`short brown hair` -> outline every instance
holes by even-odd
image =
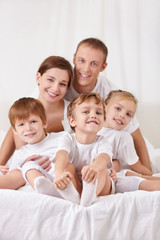
[[[38,72],[42,75],[48,70],[52,68],[58,68],[60,69],[65,70],[67,71],[69,76],[69,80],[68,87],[69,87],[73,78],[73,69],[70,63],[65,58],[58,56],[51,56],[47,58],[41,63],[41,64],[38,70]]]
[[[106,106],[114,97],[121,97],[127,100],[131,100],[137,104],[137,100],[133,94],[127,91],[121,90],[112,90],[109,94],[107,98],[106,97],[105,102]]]
[[[67,116],[68,118],[72,116],[73,114],[73,113],[75,106],[76,105],[78,104],[79,105],[86,101],[90,100],[91,99],[95,99],[97,105],[100,104],[102,104],[104,116],[104,121],[105,119],[105,107],[103,98],[97,93],[91,92],[85,92],[87,93],[82,93],[77,97],[72,100],[68,106],[67,111]]]
[[[16,120],[18,120],[27,119],[31,113],[32,114],[39,116],[43,123],[47,120],[44,107],[43,106],[39,100],[29,97],[25,97],[23,98],[18,99],[20,100],[15,101],[13,105],[11,107],[8,114],[10,122],[13,128],[15,128],[15,124]]]
[[[87,38],[85,39],[80,42],[79,43],[77,47],[76,51],[75,55],[76,54],[80,46],[85,45],[86,45],[95,49],[98,49],[102,51],[104,55],[104,62],[106,62],[108,54],[108,49],[107,47],[100,39],[96,38]]]

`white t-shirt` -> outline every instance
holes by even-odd
[[[81,179],[81,171],[84,165],[90,165],[94,160],[100,153],[105,153],[109,155],[111,159],[111,163],[112,161],[112,149],[111,144],[107,141],[105,137],[101,136],[97,136],[96,140],[93,143],[89,144],[80,144],[76,139],[75,133],[71,134],[69,134],[66,132],[65,134],[59,142],[59,147],[58,145],[57,151],[62,150],[64,150],[68,152],[69,154],[69,162],[70,162],[74,163],[79,179]]]
[[[55,161],[56,150],[58,145],[58,141],[61,136],[64,135],[64,131],[56,133],[48,133],[47,135],[42,141],[35,144],[27,144],[20,148],[21,149],[15,150],[15,151],[12,157],[12,163],[11,161],[10,171],[17,168],[21,167],[21,166],[26,160],[29,157],[36,154],[40,155],[40,156],[36,161],[46,156],[48,156],[50,160],[54,163]],[[52,166],[53,168],[53,163]]]
[[[92,92],[94,92],[98,93],[105,99],[107,98],[109,93],[113,90],[117,90],[118,88],[110,81],[104,76],[100,74],[98,77],[97,83],[96,84]],[[135,116],[124,130],[129,131],[127,132],[132,133],[139,128],[139,124]],[[65,97],[66,100],[71,101],[71,100],[79,95],[79,93],[75,91],[75,90],[71,84],[71,87],[68,89],[66,94]],[[66,128],[65,130],[67,130]]]
[[[113,155],[112,159],[116,159],[120,161],[120,170],[129,169],[130,169],[128,165],[132,165],[136,163],[139,159],[136,153],[136,151],[134,147],[134,143],[132,138],[130,134],[126,131],[122,130],[119,131],[114,129],[108,128],[102,128],[99,132],[98,134],[103,134],[101,135],[105,136],[112,146]]]

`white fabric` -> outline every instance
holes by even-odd
[[[90,165],[94,160],[100,153],[105,153],[109,155],[112,162],[112,148],[110,144],[106,139],[105,137],[101,136],[97,136],[95,141],[91,144],[81,144],[76,140],[75,133],[71,134],[69,134],[66,132],[64,136],[61,139],[58,146],[57,151],[62,150],[64,150],[68,152],[69,154],[69,161],[74,163],[79,179],[81,179],[81,171],[84,165]]]
[[[58,144],[58,140],[64,133],[65,132],[61,132],[57,133],[49,133],[41,142],[34,144],[28,144],[17,150],[16,149],[12,157],[12,163],[11,161],[10,171],[16,168],[19,168],[24,163],[27,158],[31,156],[36,154],[40,155],[40,158],[37,160],[39,160],[45,156],[49,156],[49,159],[53,162],[55,162],[55,158],[56,150]],[[50,173],[52,173],[52,169],[51,167]]]
[[[112,146],[113,155],[112,159],[118,159],[120,162],[120,170],[129,169],[130,169],[128,165],[132,165],[136,163],[139,159],[136,153],[134,146],[133,140],[131,136],[128,132],[122,130],[120,131],[114,129],[108,128],[102,128],[100,132],[99,130],[99,134],[103,134],[104,138],[105,136]]]
[[[140,191],[121,194],[122,193],[102,197],[95,203],[89,207],[85,208],[81,206],[65,200],[33,192],[28,192],[9,190],[0,190],[0,210],[1,214],[0,223],[0,239],[3,240],[23,240],[41,240],[45,239],[50,240],[69,240],[73,239],[82,240],[115,240],[119,239],[128,240],[128,239],[135,240],[160,240],[160,192],[150,192]]]

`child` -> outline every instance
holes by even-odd
[[[110,92],[110,93],[105,101],[106,107],[106,120],[102,129],[99,133],[108,138],[108,141],[112,144],[113,152],[113,159],[118,159],[120,163],[120,171],[117,175],[116,192],[134,191],[139,189],[151,191],[156,190],[160,190],[160,178],[151,176],[152,172],[144,166],[141,163],[136,153],[134,146],[133,140],[130,134],[126,131],[124,129],[133,117],[136,111],[137,101],[134,96],[130,93],[126,91],[119,90],[115,90]],[[115,165],[113,160],[113,166]],[[117,161],[114,162],[117,163]]]
[[[39,170],[36,172],[37,176],[45,176],[52,180],[54,180],[52,176],[54,171],[53,164],[52,162],[51,166],[52,166],[48,173],[41,167],[37,164],[35,159],[41,158],[45,156],[49,157],[51,161],[54,161],[56,152],[57,142],[58,138],[63,134],[61,133],[54,133],[46,134],[47,122],[45,111],[43,106],[40,101],[33,98],[21,98],[14,103],[11,107],[9,113],[9,117],[12,128],[15,135],[26,144],[19,149],[14,152],[10,168],[10,172],[8,174],[0,176],[0,188],[18,189],[19,183],[14,180],[19,173],[22,169],[22,165],[27,161],[26,166],[32,166],[32,168]]]
[[[73,163],[75,166],[77,174],[77,190],[81,196],[79,196],[79,200],[80,204],[84,206],[88,206],[94,202],[96,196],[102,196],[111,194],[114,186],[110,177],[107,170],[107,166],[110,162],[112,157],[111,149],[111,145],[102,136],[98,136],[97,133],[102,127],[104,122],[105,116],[104,102],[103,101],[99,94],[93,93],[85,93],[81,94],[70,103],[68,107],[68,117],[70,125],[74,129],[75,133],[73,134],[66,133],[60,142],[57,150],[55,168],[55,178],[54,182],[57,188],[63,197],[72,201],[72,196],[73,188],[70,188],[70,182],[73,178],[70,177],[70,173],[65,170],[68,163],[68,161]],[[77,203],[78,201],[78,195],[77,197]],[[82,195],[81,192],[81,187],[82,189]]]
[[[43,105],[45,109],[48,124],[46,130],[48,132],[57,132],[63,130],[63,119],[67,124],[67,117],[65,118],[67,114],[67,107],[69,103],[65,100],[63,98],[71,82],[73,74],[72,71],[72,67],[69,62],[65,59],[61,57],[57,56],[50,56],[43,61],[38,70],[37,74],[36,79],[39,89],[39,95],[38,99],[40,100]],[[1,165],[5,165],[13,153],[15,149],[22,147],[25,143],[19,139],[16,135],[14,135],[11,128],[10,128],[2,144],[0,152],[0,169],[4,173],[8,172],[8,168]],[[43,159],[40,162],[44,168],[47,165],[46,158]],[[21,182],[23,179],[21,175]],[[19,180],[16,181],[19,182]]]
[[[80,93],[89,92],[94,92],[99,93],[105,100],[111,90],[118,89],[109,81],[103,76],[99,74],[104,71],[107,66],[107,62],[106,61],[108,53],[108,50],[104,43],[100,40],[95,38],[88,38],[81,41],[78,45],[73,59],[74,67],[74,78],[71,86],[68,90],[65,98],[70,101],[75,97],[77,97]],[[145,141],[143,137],[139,128],[139,125],[135,117],[134,117],[131,122],[127,127],[127,129],[131,134],[134,140],[135,147],[141,163],[151,171],[150,164],[150,160],[148,152]]]

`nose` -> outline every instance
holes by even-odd
[[[90,117],[92,118],[96,118],[96,113],[93,111],[90,112]]]
[[[31,128],[30,124],[28,123],[26,123],[25,126],[25,130],[29,131]]]
[[[58,82],[54,82],[52,85],[52,89],[56,92],[60,91],[59,90],[59,83]]]
[[[119,113],[119,117],[124,118],[124,113],[122,111]]]
[[[90,68],[90,64],[88,62],[85,62],[84,66],[83,64],[83,68],[84,72],[88,72]]]

